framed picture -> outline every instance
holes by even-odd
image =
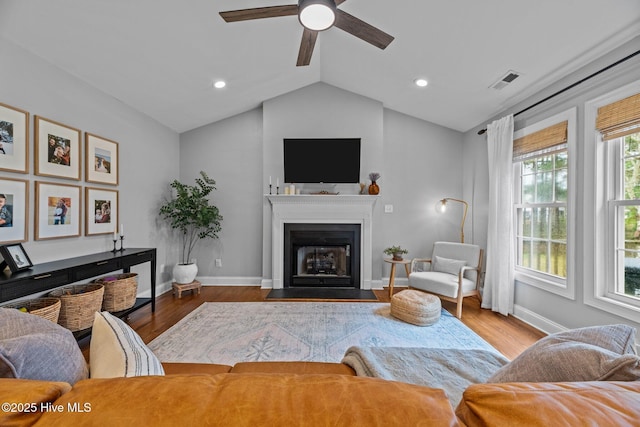
[[[27,240],[28,232],[28,220],[29,182],[26,180],[7,178],[0,178],[0,242],[9,243],[23,242]]]
[[[85,133],[85,150],[86,154],[85,179],[88,182],[107,184],[114,185],[118,185],[118,173],[119,169],[118,154],[118,143],[89,133]]]
[[[81,146],[80,141],[82,131],[35,115],[35,174],[43,176],[80,180]]]
[[[67,184],[51,183],[36,181],[35,184],[36,200],[35,213],[35,240],[43,240],[68,237],[75,237],[80,235],[81,209],[81,187]]]
[[[85,236],[93,235],[113,233],[117,231],[118,217],[119,208],[118,201],[118,191],[109,189],[85,187],[85,204],[86,208],[85,223]]]
[[[0,103],[0,170],[5,171],[23,173],[28,173],[29,135],[28,129],[29,125],[29,113],[8,105]]]
[[[33,265],[25,250],[20,243],[10,245],[0,246],[0,253],[4,261],[0,265],[0,271],[4,270],[8,264],[11,271],[14,272],[31,268]]]

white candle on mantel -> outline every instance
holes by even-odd
[[[276,186],[280,187],[279,186],[279,178],[277,178],[276,182]]]
[[[122,223],[120,226],[120,236],[124,236],[124,228]]]
[[[272,185],[272,178],[273,177],[269,176],[269,185]]]
[[[118,239],[117,230],[115,230],[113,234],[113,240],[117,240]]]

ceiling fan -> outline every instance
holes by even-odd
[[[221,17],[227,22],[234,22],[257,19],[297,15],[304,28],[296,66],[305,66],[309,65],[319,31],[325,30],[335,26],[381,49],[385,49],[394,39],[394,37],[367,23],[337,8],[341,4],[347,0],[299,0],[297,4],[245,9],[220,12]]]

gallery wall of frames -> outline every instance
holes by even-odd
[[[33,124],[29,112],[0,102],[0,245],[18,244],[29,240],[29,223],[34,220],[33,240],[43,240],[105,234],[119,232],[118,178],[119,162],[117,142],[38,115],[33,115]],[[30,219],[30,202],[34,206],[32,219]],[[30,165],[30,153],[33,149],[33,165]],[[34,179],[24,179],[26,174]]]

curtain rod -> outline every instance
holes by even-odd
[[[640,54],[640,50],[635,52],[605,67],[578,81],[550,95],[545,98],[514,114],[514,117],[527,111],[551,99],[596,76],[626,61]],[[488,130],[485,128],[478,131],[477,134],[480,135],[484,134]]]

